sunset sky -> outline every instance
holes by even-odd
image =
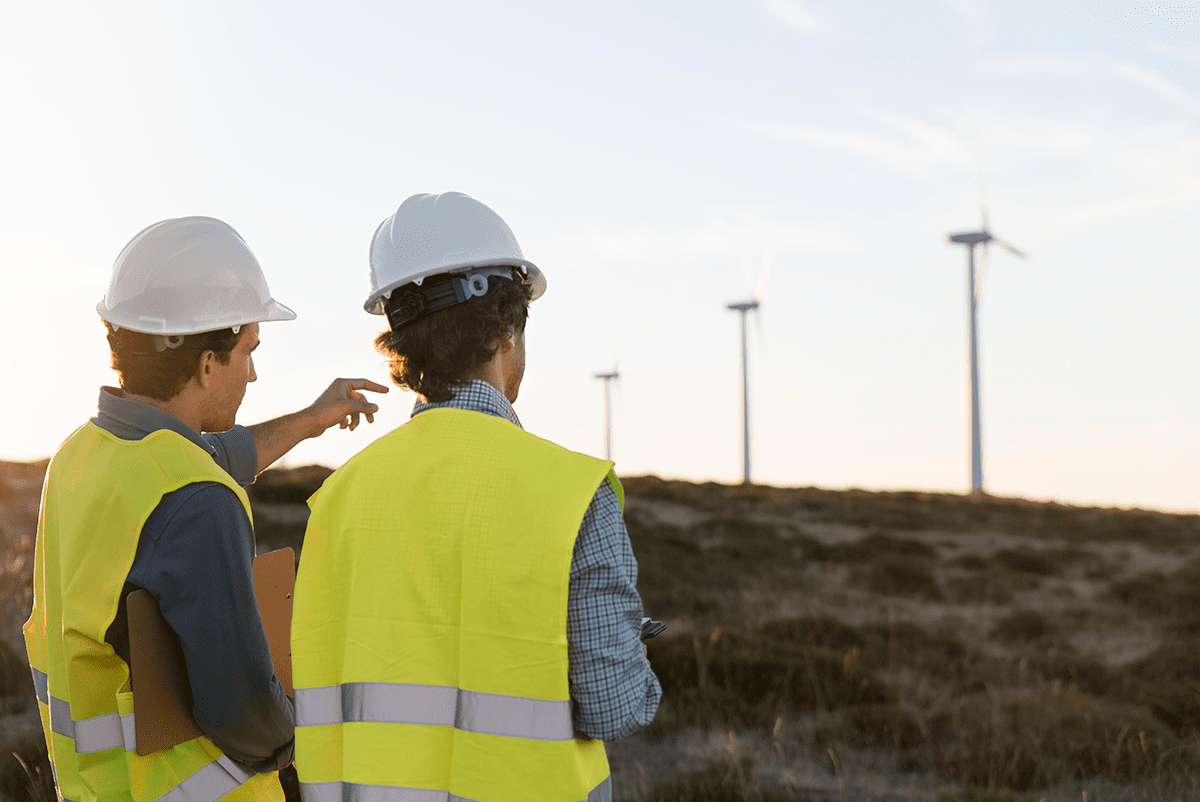
[[[528,368],[516,409],[527,429],[578,451],[603,454],[602,387],[592,374],[619,365],[613,444],[619,473],[731,482],[741,479],[738,319],[724,304],[748,298],[764,253],[775,260],[751,354],[754,480],[772,484],[961,491],[969,488],[965,250],[944,236],[979,227],[981,181],[994,234],[1036,257],[1032,263],[993,251],[981,299],[980,334],[986,490],[1001,496],[1200,512],[1200,2],[777,0],[575,3],[118,3],[0,2],[0,265],[5,281],[0,297],[0,459],[41,459],[94,413],[98,387],[115,383],[96,306],[120,248],[150,222],[186,215],[216,216],[240,231],[260,260],[275,298],[298,312],[297,321],[265,324],[240,422],[247,424],[306,406],[338,375],[387,380],[383,361],[370,344],[384,321],[361,310],[369,289],[367,251],[374,228],[413,192],[464,191],[496,209],[550,282],[527,327]],[[285,462],[336,465],[407,419],[414,397],[393,387],[373,425],[302,443]]]

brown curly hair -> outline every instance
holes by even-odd
[[[229,364],[232,351],[238,343],[241,333],[235,334],[231,328],[184,336],[182,344],[175,348],[168,348],[160,352],[155,349],[154,335],[115,328],[106,322],[107,336],[111,354],[111,366],[118,374],[121,388],[130,393],[168,402],[177,395],[195,373],[201,356],[206,351],[212,350],[221,365]]]
[[[495,276],[490,277],[487,292],[450,308],[434,312],[396,330],[383,331],[375,340],[375,348],[388,358],[391,377],[396,386],[412,390],[431,403],[451,400],[457,388],[469,383],[468,376],[492,360],[505,333],[525,330],[531,291],[528,281],[518,275],[517,281]],[[402,296],[394,292],[384,307],[390,311],[390,305]]]

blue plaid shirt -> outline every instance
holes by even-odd
[[[640,635],[642,604],[636,589],[637,566],[616,494],[608,482],[601,482],[584,516],[574,548],[569,578],[567,624],[570,696],[574,704],[574,727],[591,738],[609,740],[621,738],[648,724],[655,714],[661,695],[660,683],[643,656]],[[448,407],[476,411],[506,419],[520,428],[520,421],[505,396],[485,381],[475,380],[460,389],[452,400],[438,403],[416,402],[413,417],[428,409]]]

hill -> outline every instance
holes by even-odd
[[[618,800],[1055,800],[1102,799],[1200,799],[1200,516],[1079,507],[984,496],[705,484],[626,477],[626,520],[639,564],[639,586],[648,614],[668,622],[668,631],[650,643],[650,658],[664,686],[664,700],[651,727],[609,747]],[[15,633],[28,608],[29,558],[43,464],[0,463],[0,544],[4,548],[5,632],[13,649],[2,659],[4,703],[14,749],[37,771],[38,743],[10,722],[28,720],[32,693]],[[266,473],[251,487],[260,552],[302,543],[306,500],[330,471],[314,466]],[[30,783],[12,760],[6,786],[11,794],[26,794]]]

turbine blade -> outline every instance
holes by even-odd
[[[976,184],[980,207],[981,231],[988,231],[988,220],[986,196],[983,177],[982,162],[980,154],[978,133],[972,116],[970,120],[970,130],[971,148],[976,177]]]
[[[773,256],[772,252],[767,252],[764,256],[752,298],[753,301],[760,302],[764,297],[772,266]]]
[[[609,326],[610,354],[615,371],[619,358],[618,325],[615,310],[610,307],[609,312],[609,318],[608,322]]]
[[[1000,247],[1006,251],[1019,258],[1029,261],[1034,260],[1031,256],[1000,240],[994,239],[993,241]]]

